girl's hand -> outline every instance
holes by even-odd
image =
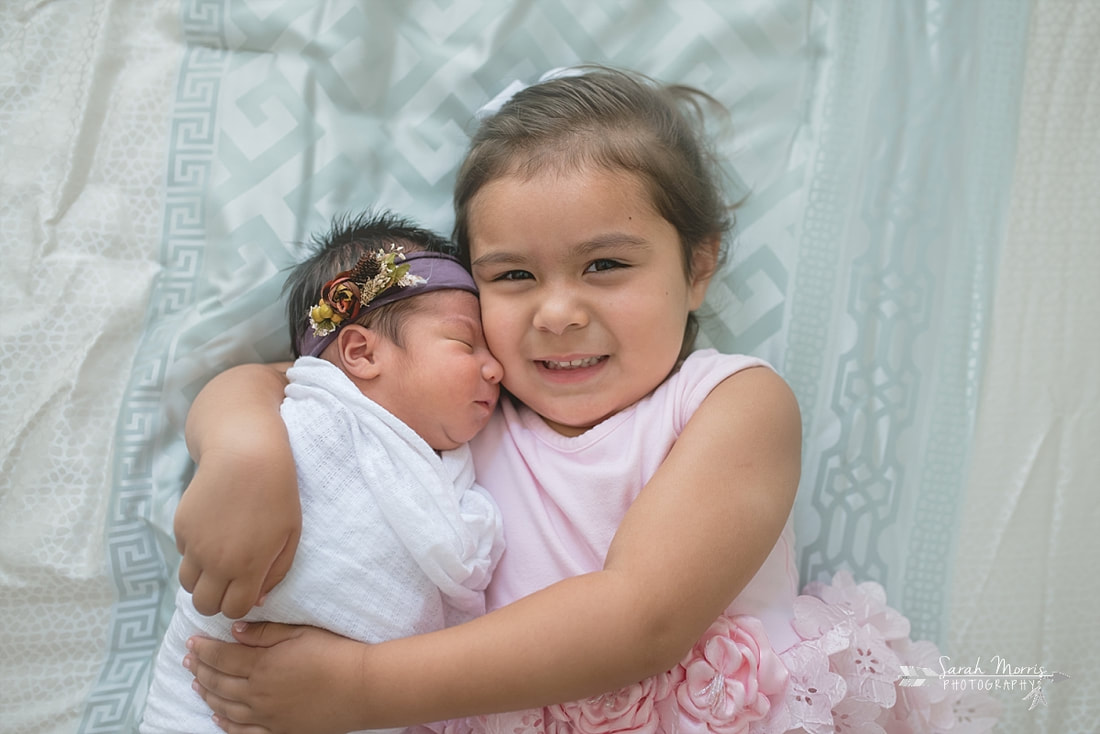
[[[242,617],[285,576],[291,565],[300,535],[300,512],[293,463],[287,468],[264,457],[252,458],[238,451],[208,451],[203,457],[177,508],[174,525],[177,548],[183,557],[179,569],[180,584],[191,593],[195,608],[202,614],[211,615],[221,612],[233,619]]]
[[[196,689],[214,712],[216,724],[231,734],[289,733],[298,734],[338,734],[358,728],[346,701],[362,698],[368,689],[357,677],[365,645],[316,628],[264,623],[237,623],[232,633],[242,644],[227,643],[205,638],[192,638],[188,644],[190,652],[183,664],[196,676]]]
[[[183,556],[179,573],[181,585],[193,594],[195,609],[208,616],[220,611],[232,619],[244,616],[288,571],[300,537],[301,517],[295,468],[286,430],[278,411],[286,384],[285,367],[252,364],[235,367],[217,376],[197,395],[188,417],[186,429],[187,445],[198,467],[177,508],[174,525],[177,547]]]

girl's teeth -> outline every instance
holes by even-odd
[[[544,363],[549,369],[570,369],[591,366],[595,364],[599,361],[599,357],[588,357],[590,358],[579,359],[563,362],[546,360]]]

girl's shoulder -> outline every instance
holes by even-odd
[[[722,353],[712,347],[691,352],[681,363],[665,384],[705,385],[712,381],[711,387],[729,376],[753,367],[764,367],[774,372],[775,370],[767,361],[751,355]]]
[[[717,386],[728,378],[751,368],[762,367],[775,376],[775,369],[765,360],[750,355],[721,353],[714,349],[709,348],[694,351],[680,364],[679,368],[639,406],[644,410],[670,409],[675,420],[677,433]]]

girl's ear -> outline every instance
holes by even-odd
[[[381,374],[382,360],[381,343],[383,339],[377,332],[357,324],[349,324],[341,329],[336,340],[339,358],[344,369],[351,375],[360,379],[368,380],[376,378]]]
[[[696,310],[702,305],[710,279],[717,272],[721,248],[721,236],[717,234],[702,241],[692,252],[692,279],[690,284],[691,302],[691,310]]]

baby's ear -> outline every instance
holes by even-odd
[[[381,374],[382,361],[381,344],[383,337],[375,331],[356,324],[349,324],[341,329],[337,337],[338,354],[343,368],[352,376],[366,380],[374,379]]]

